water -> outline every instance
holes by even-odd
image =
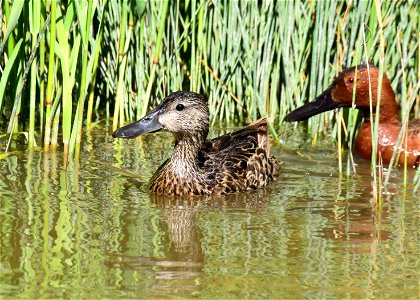
[[[419,240],[418,195],[414,195],[410,185],[404,192],[401,173],[395,172],[381,211],[377,212],[373,205],[369,163],[357,159],[358,174],[347,178],[338,176],[336,156],[329,149],[303,150],[303,157],[276,144],[271,152],[284,162],[282,177],[262,191],[220,197],[169,198],[150,195],[145,191],[145,183],[161,162],[170,155],[171,141],[166,134],[157,134],[130,141],[114,141],[104,129],[95,129],[83,148],[80,164],[72,164],[64,171],[61,154],[16,151],[0,161],[1,231],[0,298],[167,298],[171,297],[234,298],[419,298]]]

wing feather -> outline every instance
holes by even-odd
[[[257,121],[237,131],[207,141],[200,151],[198,157],[199,165],[209,176],[209,181],[213,182],[213,188],[221,189],[225,193],[246,189],[257,189],[266,185],[269,179],[273,179],[278,174],[278,164],[275,159],[269,157],[267,129],[266,124],[266,118]]]

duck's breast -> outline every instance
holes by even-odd
[[[416,120],[408,126],[407,138],[403,140],[401,144],[398,143],[398,139],[401,129],[401,124],[397,121],[390,122],[385,124],[380,124],[378,131],[378,150],[384,163],[389,163],[396,148],[401,152],[399,156],[399,163],[400,165],[404,164],[405,154],[407,157],[407,162],[409,166],[417,166],[419,162],[420,152],[420,121]],[[372,141],[371,126],[369,122],[365,122],[360,129],[356,141],[356,150],[357,154],[367,159],[371,159],[372,147]]]

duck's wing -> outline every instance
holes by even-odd
[[[269,143],[266,118],[263,118],[239,130],[213,139],[206,142],[204,146],[200,151],[198,156],[199,164],[208,175],[209,181],[213,182],[213,188],[221,189],[225,193],[248,189],[256,189],[264,186],[277,175],[279,166],[276,160],[270,157]]]
[[[227,149],[232,149],[232,143],[238,147],[243,140],[244,144],[248,142],[247,138],[251,138],[254,148],[261,148],[267,151],[269,157],[269,143],[267,125],[267,118],[262,118],[246,126],[241,129],[212,139],[206,142],[204,148],[203,146],[203,151],[210,153],[213,152],[223,151]]]

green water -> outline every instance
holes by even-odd
[[[389,190],[384,196],[383,208],[378,214],[374,211],[369,163],[358,160],[358,174],[349,178],[337,176],[337,158],[331,150],[303,151],[304,157],[275,145],[271,152],[285,163],[281,177],[266,189],[257,192],[221,197],[168,198],[149,195],[143,186],[162,160],[170,155],[171,140],[167,134],[157,134],[130,141],[114,141],[105,130],[96,129],[84,144],[80,164],[71,163],[65,171],[61,154],[15,152],[0,161],[1,236],[0,265],[0,299],[17,298],[167,298],[171,297],[230,298],[419,298],[419,199],[410,186],[404,192],[401,173],[395,171]]]

